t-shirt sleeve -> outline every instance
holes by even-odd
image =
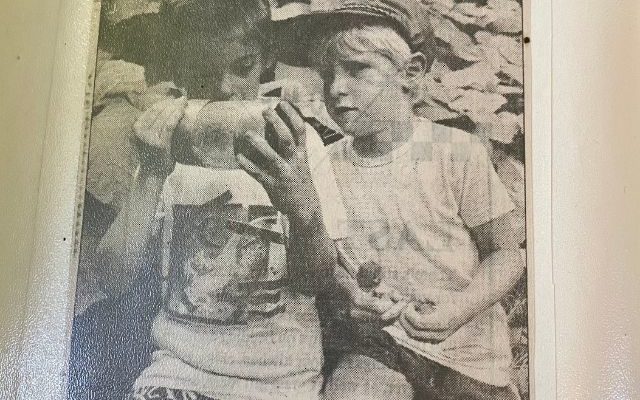
[[[310,170],[313,182],[319,197],[324,223],[330,237],[335,240],[346,238],[349,234],[346,222],[347,218],[346,209],[342,200],[328,153],[322,142],[320,137],[310,125],[307,125],[307,150]]]
[[[467,226],[471,228],[481,225],[512,211],[514,207],[506,189],[494,169],[487,152],[483,145],[478,142],[471,142],[469,148],[469,155],[464,165],[460,202],[460,215]]]

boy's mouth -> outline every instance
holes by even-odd
[[[336,106],[335,108],[334,106],[335,113],[341,115],[339,114],[344,114],[350,111],[357,111],[357,108],[353,107],[345,106]]]

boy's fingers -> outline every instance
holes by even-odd
[[[250,160],[242,154],[237,154],[236,157],[239,165],[250,175],[259,182],[265,186],[270,187],[273,183],[273,178],[271,177],[263,171]]]
[[[283,101],[294,102],[299,102],[307,100],[311,98],[311,95],[304,85],[297,81],[292,81],[285,84],[282,88],[282,93],[281,98]]]
[[[261,169],[273,176],[280,176],[286,167],[286,163],[265,140],[265,139],[252,132],[247,132],[238,136],[236,140],[236,152],[242,154],[254,164],[260,166]]]
[[[397,303],[384,313],[382,314],[380,318],[384,321],[388,321],[397,319],[401,314],[408,304],[407,302],[402,301]]]
[[[446,338],[446,335],[442,333],[417,329],[409,323],[405,315],[406,314],[402,314],[399,319],[401,325],[405,330],[409,336],[415,339],[420,340],[436,343],[440,342]]]
[[[408,322],[407,317],[405,313],[403,313],[400,317],[399,319],[400,323],[403,328],[407,333],[409,337],[416,339],[419,337],[423,338],[423,332],[418,332],[420,331],[416,330],[412,324]]]
[[[155,103],[144,112],[141,115],[138,120],[140,125],[146,127],[150,126],[157,118],[167,104],[166,99]]]
[[[165,131],[169,130],[173,130],[179,119],[173,122],[173,117],[177,112],[184,113],[184,106],[181,99],[172,99],[162,111],[158,114],[156,119],[153,123],[151,129],[157,133],[161,136]]]
[[[373,295],[379,297],[387,296],[393,299],[393,295],[396,291],[394,288],[389,285],[385,284],[384,282],[380,282],[372,291]]]
[[[403,315],[407,323],[408,323],[414,328],[421,329],[425,329],[426,327],[423,319],[423,315],[419,314],[415,308],[415,305],[411,304],[404,311]]]
[[[148,128],[152,126],[164,110],[173,103],[174,99],[167,99],[158,102],[152,105],[148,110],[143,113],[139,119],[142,127]]]
[[[278,135],[273,126],[269,124],[265,128],[265,138],[268,144],[282,157],[286,159],[290,159],[295,153],[295,144],[291,135]]]
[[[306,125],[299,112],[290,102],[280,102],[275,110],[283,121],[291,128],[291,131],[296,144],[299,147],[304,145],[306,141],[305,133],[306,129]]]
[[[404,329],[408,332],[411,337],[424,337],[422,338],[428,337],[430,332],[424,330],[417,326],[407,312],[411,309],[408,307],[406,311],[401,314],[400,318],[400,322]]]
[[[169,144],[173,133],[180,120],[181,120],[184,114],[184,108],[176,108],[171,115],[167,118],[165,126],[168,129],[162,129],[160,135],[161,142],[165,144]]]
[[[167,124],[168,119],[174,112],[178,108],[180,108],[175,99],[171,99],[171,100],[160,102],[165,105],[159,112],[154,119],[150,125],[149,129],[155,132],[159,132],[164,129]]]
[[[390,295],[391,300],[396,302],[405,301],[407,300],[407,297],[403,295],[399,292],[394,290]]]
[[[150,134],[148,130],[144,129],[135,129],[134,133],[136,138],[139,143],[149,146],[156,147],[161,147],[160,137],[156,135]]]
[[[447,299],[448,293],[441,290],[431,289],[427,291],[421,291],[415,294],[416,301],[423,303],[428,303],[437,304],[442,302]]]
[[[361,296],[357,296],[355,302],[354,300],[354,305],[359,308],[368,310],[379,315],[383,314],[392,308],[396,304],[391,301],[387,299],[381,299],[373,297],[370,293],[366,293]]]
[[[277,135],[282,135],[286,136],[286,134],[291,134],[290,130],[284,121],[278,114],[276,111],[270,108],[268,108],[263,111],[263,116],[267,122],[271,124],[274,128]]]
[[[417,329],[422,330],[426,330],[438,332],[443,332],[449,329],[445,325],[444,327],[440,317],[441,313],[437,313],[435,310],[428,313],[420,312],[416,310],[415,305],[410,305],[403,314],[411,325]]]
[[[165,109],[171,105],[174,99],[168,99],[154,104],[151,108],[140,115],[134,124],[134,131],[139,140],[143,143],[156,147],[160,147],[161,145],[160,136],[154,126],[159,116]]]
[[[291,131],[296,145],[296,151],[298,158],[303,159],[307,158],[306,148],[307,149],[306,143],[307,139],[306,134],[306,129],[307,125],[303,119],[301,113],[298,108],[291,103],[287,102],[281,102],[277,108],[276,106],[276,111],[280,110],[279,114],[282,114],[286,124],[291,127]]]
[[[357,291],[354,295],[352,299],[353,304],[357,306],[358,307],[369,307],[374,303],[374,299],[371,295],[367,293],[362,291],[363,290],[356,286]]]
[[[289,128],[273,109],[268,108],[262,113],[267,123],[266,130],[273,129],[269,134],[272,139],[271,142],[275,147],[275,149],[285,157],[290,158],[295,152],[295,140],[293,134]]]

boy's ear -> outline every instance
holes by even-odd
[[[411,56],[406,66],[406,70],[407,78],[411,80],[419,79],[426,74],[427,70],[427,62],[426,58],[424,54],[420,52],[414,52]]]
[[[420,52],[414,52],[411,56],[406,65],[404,75],[403,90],[411,97],[412,101],[416,101],[420,96],[420,82],[428,70],[426,56]]]

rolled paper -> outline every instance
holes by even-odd
[[[266,123],[262,115],[263,111],[268,108],[276,109],[280,99],[265,99],[250,101],[233,101],[211,102],[207,100],[189,100],[185,113],[177,129],[172,146],[172,151],[177,161],[184,164],[199,165],[210,167],[229,167],[236,164],[233,152],[233,139],[243,132],[251,131],[264,135]],[[338,140],[343,137],[335,123],[331,120],[326,111],[324,104],[320,101],[309,101],[294,104],[304,121],[310,125],[320,136],[325,146]]]

